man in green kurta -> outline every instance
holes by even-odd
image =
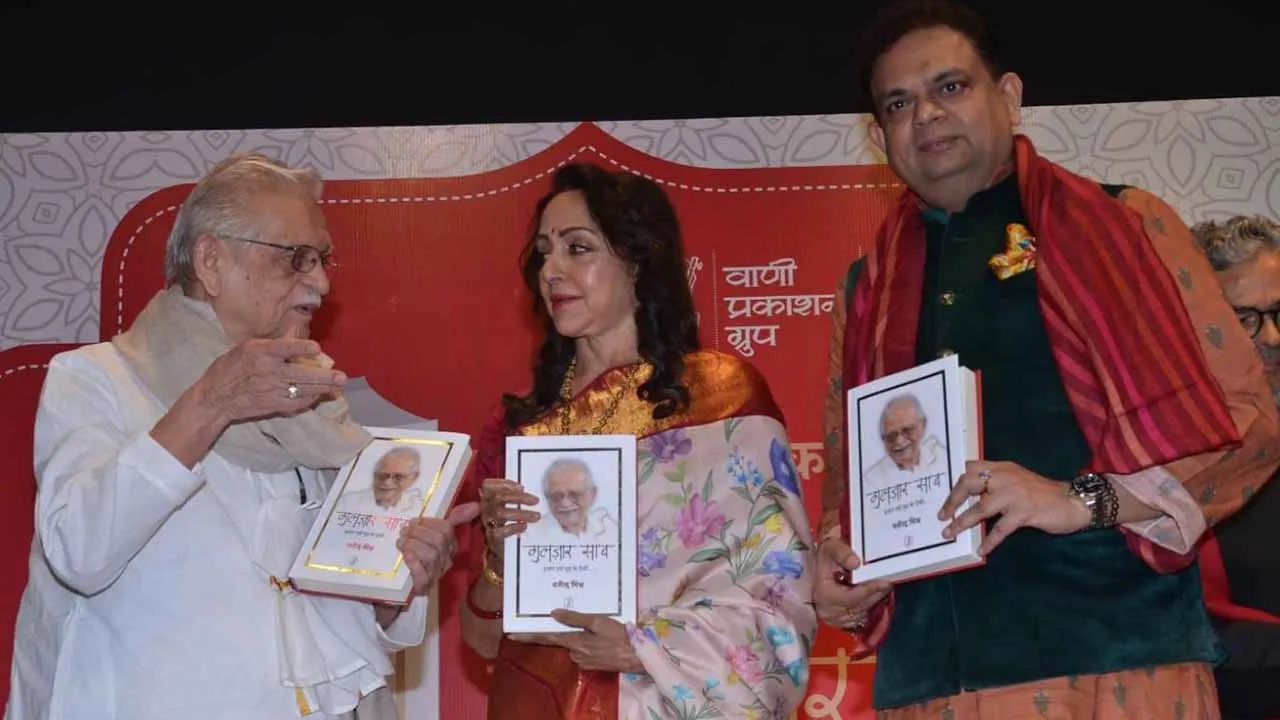
[[[1276,414],[1257,357],[1177,215],[1147,192],[1088,181],[1038,157],[1030,141],[1014,132],[1021,110],[1021,80],[995,65],[980,21],[963,7],[941,2],[897,3],[875,22],[864,45],[871,58],[864,81],[874,107],[871,137],[908,189],[884,222],[872,251],[850,268],[836,312],[827,428],[828,467],[816,601],[824,621],[851,631],[860,651],[878,653],[873,703],[884,718],[1217,718],[1212,669],[1221,652],[1204,610],[1194,547],[1204,529],[1234,512],[1279,464]],[[949,353],[982,375],[984,459],[968,465],[940,514],[952,533],[985,522],[984,566],[891,587],[880,581],[845,587],[831,576],[858,563],[846,540],[843,390]],[[955,513],[970,496],[979,498],[973,509]]]

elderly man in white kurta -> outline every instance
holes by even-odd
[[[392,672],[389,653],[422,642],[425,629],[425,593],[449,566],[454,551],[453,526],[475,516],[474,505],[456,508],[447,520],[416,519],[399,540],[414,579],[415,600],[400,607],[298,594],[284,580],[337,468],[364,448],[371,438],[348,418],[340,390],[346,379],[309,338],[309,322],[328,290],[331,241],[318,201],[322,184],[314,172],[292,170],[261,156],[239,156],[216,166],[184,201],[166,250],[167,289],[157,294],[129,330],[113,340],[58,355],[50,365],[35,424],[35,456],[38,493],[29,582],[20,606],[7,715],[10,720],[158,720],[330,718],[377,717],[388,711],[386,679]]]

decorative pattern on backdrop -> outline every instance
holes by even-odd
[[[564,137],[577,122],[515,125],[149,132],[103,132],[0,135],[0,349],[23,343],[91,341],[97,338],[101,311],[97,303],[104,242],[124,214],[137,201],[162,187],[191,182],[231,152],[255,150],[293,163],[315,166],[328,180],[463,176],[499,169],[537,154]],[[1245,213],[1280,215],[1280,192],[1274,182],[1280,159],[1280,96],[1255,98],[1027,108],[1023,128],[1046,157],[1084,175],[1142,186],[1169,202],[1188,221]],[[602,122],[599,128],[640,151],[675,163],[707,168],[808,167],[882,162],[867,138],[864,115],[839,115]]]
[[[317,169],[327,178],[325,207],[343,264],[318,332],[335,338],[325,349],[403,408],[474,433],[495,394],[528,384],[524,363],[497,362],[478,385],[463,389],[449,379],[474,370],[473,357],[500,357],[525,351],[510,340],[522,336],[523,295],[515,279],[515,258],[534,199],[543,192],[548,172],[562,162],[581,159],[642,172],[665,184],[684,220],[689,256],[686,268],[706,344],[749,358],[768,378],[788,420],[792,452],[810,516],[816,525],[824,465],[820,426],[825,357],[835,289],[850,260],[860,254],[899,187],[867,141],[864,116],[828,116],[417,128],[0,135],[0,348],[32,343],[96,341],[126,326],[159,284],[161,250],[178,203],[201,173],[231,152],[254,150]],[[1024,129],[1047,157],[1094,178],[1143,186],[1162,196],[1190,220],[1254,211],[1279,216],[1280,97],[1028,109]],[[799,718],[869,718],[870,661],[850,662],[842,635],[826,629],[813,650],[812,682]],[[462,650],[453,613],[461,585],[442,589],[440,697],[442,716],[471,717],[482,700],[484,677]],[[467,352],[432,352],[435,337],[468,337]],[[438,335],[389,331],[401,322],[436,323]],[[432,357],[430,372],[403,372],[424,357]],[[476,316],[485,318],[485,333],[472,332]]]

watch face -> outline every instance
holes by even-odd
[[[1076,478],[1072,483],[1076,491],[1085,494],[1096,494],[1102,491],[1106,481],[1102,476],[1091,473]]]

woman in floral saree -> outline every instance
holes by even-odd
[[[762,376],[743,360],[698,347],[696,317],[685,276],[681,235],[674,209],[658,184],[630,173],[612,173],[591,165],[569,165],[556,172],[551,192],[537,205],[533,235],[524,251],[524,275],[546,335],[534,367],[533,389],[525,396],[506,396],[481,436],[473,488],[483,507],[476,540],[483,543],[462,617],[464,639],[482,656],[494,659],[489,719],[789,718],[804,697],[816,617],[811,604],[811,538],[783,420]],[[618,434],[638,436],[638,619],[634,626],[565,610],[553,613],[557,620],[582,632],[504,637],[501,624],[503,541],[539,519],[538,499],[504,478],[504,438],[511,435]]]

